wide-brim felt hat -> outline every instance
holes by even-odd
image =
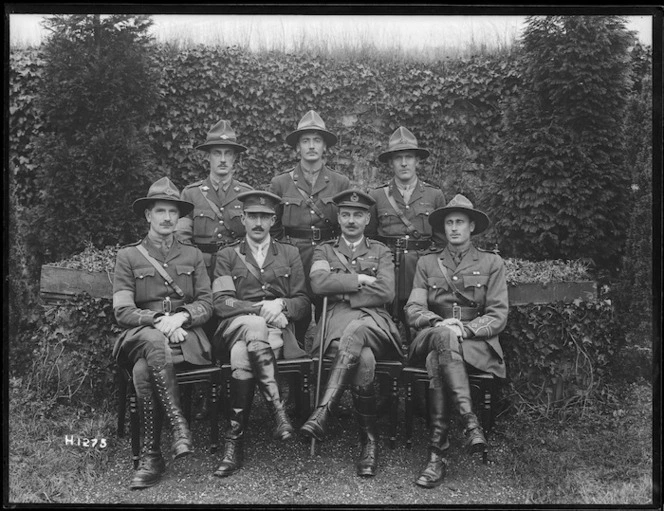
[[[221,120],[211,128],[208,132],[206,140],[203,144],[196,146],[196,149],[205,151],[209,151],[212,147],[221,146],[229,146],[234,148],[236,152],[243,152],[247,151],[247,147],[238,143],[237,140],[236,134],[228,120]]]
[[[176,204],[180,212],[180,216],[184,216],[191,212],[194,208],[194,204],[180,199],[180,192],[170,180],[169,178],[163,177],[150,186],[147,196],[136,200],[133,203],[132,208],[136,215],[143,217],[145,209],[149,208],[152,202],[159,200],[172,202]]]
[[[282,202],[280,197],[270,192],[258,190],[251,190],[238,194],[236,198],[243,203],[243,211],[246,212],[259,213],[276,214],[276,207]]]
[[[380,162],[387,163],[393,154],[402,151],[411,151],[413,152],[422,159],[426,159],[431,154],[428,150],[419,147],[417,139],[411,131],[406,128],[401,126],[390,137],[387,150],[379,154],[378,158]]]
[[[327,148],[334,146],[337,142],[337,136],[333,133],[327,130],[324,122],[318,113],[313,110],[309,110],[301,119],[298,124],[297,129],[286,136],[286,141],[291,147],[295,148],[299,140],[301,134],[308,131],[314,131],[319,132],[325,141]]]
[[[444,232],[445,228],[444,225],[446,216],[453,212],[462,212],[468,215],[470,219],[475,222],[475,228],[471,235],[476,235],[485,231],[490,225],[490,219],[485,213],[477,209],[475,209],[471,201],[461,194],[457,194],[446,206],[434,210],[429,216],[428,221],[434,230]]]
[[[376,201],[369,194],[357,189],[349,189],[336,194],[333,198],[333,202],[339,207],[350,207],[362,209],[368,211]]]

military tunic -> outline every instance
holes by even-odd
[[[255,303],[265,300],[283,299],[285,304],[284,314],[289,321],[288,326],[281,331],[284,344],[284,358],[296,358],[307,355],[299,347],[294,335],[292,321],[302,318],[311,311],[310,301],[306,293],[301,259],[296,247],[271,239],[262,268],[257,263],[244,240],[224,248],[217,253],[213,286],[213,301],[215,314],[221,319],[217,335],[222,335],[223,356],[228,356],[233,344],[232,340],[223,339],[224,332],[236,317],[242,315],[259,315],[259,310]]]
[[[204,180],[193,183],[184,188],[181,194],[181,199],[194,204],[194,209],[190,214],[180,219],[176,227],[176,233],[180,239],[191,242],[201,249],[211,282],[214,276],[214,269],[215,255],[218,249],[236,241],[245,236],[245,228],[241,222],[242,204],[237,198],[238,194],[251,190],[250,186],[242,182],[232,179],[225,193],[220,187],[216,191],[209,177]]]
[[[212,292],[202,253],[196,247],[175,238],[168,254],[164,257],[146,237],[142,241],[122,248],[117,253],[113,286],[113,305],[115,318],[119,326],[125,330],[119,336],[113,349],[113,357],[119,357],[123,343],[140,337],[144,329],[155,329],[154,324],[156,319],[164,315],[164,301],[169,302],[173,313],[187,311],[191,318],[182,328],[188,333],[182,343],[170,346],[173,352],[173,363],[186,362],[198,365],[210,364],[211,358],[211,347],[208,339],[202,328],[212,315]],[[155,258],[184,293],[183,298],[169,285],[156,269],[137,249],[137,245],[143,245],[151,257]]]
[[[477,248],[472,243],[457,267],[453,261],[451,253],[447,247],[440,252],[422,256],[418,262],[411,294],[404,311],[409,325],[419,330],[409,349],[409,364],[420,365],[425,362],[414,355],[417,345],[428,335],[435,334],[436,328],[432,328],[436,322],[453,317],[452,310],[455,303],[461,307],[461,319],[465,327],[472,331],[473,337],[462,339],[461,348],[465,362],[482,371],[491,373],[500,378],[506,377],[503,353],[497,335],[505,329],[508,315],[508,296],[504,262],[500,256]],[[443,267],[452,285],[468,299],[475,302],[476,306],[464,305],[447,282],[443,273]]]
[[[439,189],[423,181],[419,178],[407,204],[393,179],[387,183],[377,188],[370,190],[369,194],[377,202],[370,208],[371,218],[364,234],[384,242],[394,253],[396,239],[408,236],[408,244],[402,246],[401,258],[398,262],[398,300],[396,304],[397,313],[401,316],[403,307],[410,293],[418,257],[422,254],[427,252],[432,240],[436,246],[443,247],[446,243],[444,236],[438,234],[432,235],[432,229],[427,217],[436,209],[445,206],[446,202],[443,192]],[[388,198],[388,194],[392,198],[419,236],[411,234]]]
[[[393,349],[388,351],[395,358],[403,358],[398,330],[384,306],[394,300],[394,268],[391,251],[382,243],[365,238],[352,253],[346,243],[335,240],[324,243],[315,248],[310,278],[314,294],[328,296],[327,323],[324,344],[324,354],[331,342],[342,337],[346,328],[352,321],[360,319],[371,324],[372,328],[381,339]],[[359,286],[357,274],[376,276],[376,281],[371,284]],[[321,333],[319,328],[311,350],[314,355],[318,353],[321,340]],[[335,250],[345,257],[345,262],[336,254]]]
[[[301,256],[308,288],[310,292],[309,278],[314,246],[335,236],[338,232],[337,207],[332,199],[336,194],[350,188],[350,180],[345,176],[336,172],[325,166],[320,170],[312,188],[304,177],[299,162],[294,169],[276,176],[271,181],[269,191],[282,198],[282,203],[277,210],[277,221],[271,232],[278,239],[283,239],[297,247]]]

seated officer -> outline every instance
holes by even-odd
[[[317,246],[314,252],[310,276],[313,293],[328,297],[327,325],[324,333],[320,331],[320,322],[312,349],[313,354],[318,352],[323,341],[323,352],[335,357],[323,395],[315,411],[300,430],[305,435],[323,441],[329,416],[340,400],[347,385],[352,384],[353,399],[363,445],[357,468],[358,476],[374,476],[376,468],[377,431],[376,426],[376,401],[374,383],[376,359],[402,359],[398,331],[385,307],[394,299],[394,266],[390,250],[382,243],[364,238],[364,231],[370,217],[369,208],[374,202],[370,196],[356,189],[338,193],[333,199],[339,208],[338,219],[342,234],[340,238]]]
[[[117,254],[113,286],[113,309],[118,325],[123,329],[112,352],[121,364],[133,365],[133,376],[143,428],[143,446],[140,464],[131,481],[131,489],[146,488],[155,485],[166,470],[160,448],[161,419],[157,401],[161,406],[171,427],[174,459],[192,453],[192,442],[187,423],[181,411],[178,387],[173,364],[184,362],[199,365],[208,365],[211,359],[210,343],[202,327],[212,314],[212,296],[209,279],[202,254],[196,247],[175,238],[174,231],[178,219],[193,209],[193,204],[179,199],[179,191],[168,178],[161,178],[150,187],[147,197],[138,199],[133,204],[133,212],[149,221],[148,235],[141,241],[120,249]]]
[[[409,365],[426,365],[429,378],[429,415],[431,427],[429,462],[415,483],[428,489],[441,484],[445,475],[447,463],[445,452],[449,446],[448,435],[451,410],[447,390],[459,412],[465,427],[466,444],[472,452],[483,450],[487,442],[476,416],[473,412],[466,363],[479,371],[492,373],[501,379],[506,376],[502,350],[497,335],[505,329],[508,313],[508,298],[504,261],[497,254],[476,248],[470,240],[472,234],[478,234],[486,230],[491,222],[486,214],[474,208],[472,203],[462,195],[457,195],[444,207],[436,210],[428,217],[434,232],[444,232],[448,242],[447,247],[439,252],[423,256],[418,261],[412,290],[405,311],[409,325],[419,330],[409,349]]]
[[[223,460],[214,475],[220,477],[229,476],[241,468],[241,454],[242,440],[252,402],[256,377],[266,401],[272,406],[276,422],[273,437],[282,440],[292,439],[294,432],[282,402],[277,381],[276,358],[297,358],[307,355],[299,347],[295,338],[293,322],[311,312],[311,304],[306,292],[302,263],[296,247],[273,240],[270,235],[270,229],[275,223],[275,208],[281,199],[269,192],[255,190],[242,193],[237,197],[243,204],[242,222],[246,230],[245,239],[218,252],[213,287],[214,312],[221,320],[213,342],[218,359],[229,360],[232,368],[230,426],[226,433]]]

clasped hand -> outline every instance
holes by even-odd
[[[456,333],[457,337],[462,338],[464,337],[464,328],[463,324],[459,319],[451,318],[447,318],[447,319],[440,321],[435,325],[436,327],[443,326],[448,328]]]
[[[176,344],[183,342],[187,334],[185,330],[181,328],[186,320],[186,316],[182,313],[178,313],[171,315],[167,315],[161,316],[155,320],[154,326],[167,337],[169,338],[169,343]]]
[[[266,322],[279,328],[284,328],[288,325],[288,320],[284,314],[283,314],[280,300],[264,300],[256,304],[256,306],[260,306],[260,316],[264,318]]]

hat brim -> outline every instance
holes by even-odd
[[[355,202],[342,202],[344,203],[340,203],[336,206],[339,208],[345,207],[359,209],[366,211],[370,211],[371,207],[370,205],[363,204]]]
[[[428,221],[434,231],[444,232],[445,229],[444,224],[446,216],[453,212],[461,212],[467,214],[471,221],[475,222],[475,228],[471,235],[477,235],[487,230],[490,225],[490,219],[486,214],[478,210],[461,207],[445,207],[434,210],[429,216]]]
[[[212,147],[221,146],[227,146],[232,147],[238,152],[245,152],[248,148],[240,144],[229,141],[210,141],[199,145],[195,147],[195,149],[204,151],[208,152]]]
[[[168,201],[176,204],[179,210],[181,218],[190,213],[194,208],[194,204],[188,201],[178,200],[168,197],[143,197],[145,198],[140,198],[134,201],[132,208],[135,214],[140,217],[143,217],[145,209],[147,209],[149,204],[156,201]]]
[[[258,205],[252,205],[247,207],[242,211],[245,213],[263,213],[273,215],[277,214],[276,213],[276,211],[266,206]]]
[[[308,128],[304,129],[295,130],[286,136],[286,141],[291,147],[295,148],[302,133],[314,131],[320,133],[325,141],[328,148],[334,146],[337,142],[338,139],[336,135],[326,130],[319,129],[315,128]]]
[[[393,154],[400,152],[407,151],[413,152],[422,159],[426,159],[431,154],[428,150],[421,148],[404,147],[402,148],[397,148],[383,152],[377,157],[380,162],[386,163],[389,161]]]

